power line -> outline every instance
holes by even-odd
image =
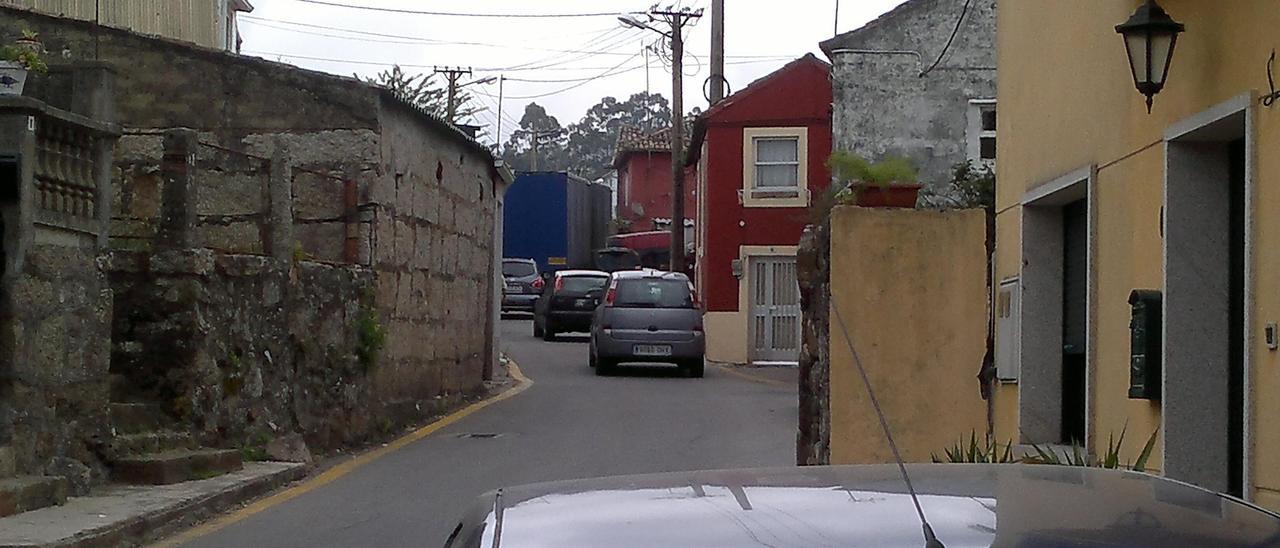
[[[558,94],[575,89],[593,81],[608,77],[617,75],[636,70],[643,69],[643,66],[635,67],[619,71],[622,66],[628,62],[640,56],[640,54],[636,53],[630,57],[609,70],[589,78],[570,86],[550,92],[533,95],[523,96],[510,96],[506,99],[521,100],[534,99],[546,97]]]
[[[931,65],[920,74],[921,77],[926,76],[940,64],[950,48],[964,21],[970,6],[972,0],[967,0],[963,6],[961,13],[951,34],[938,57]]]
[[[385,43],[416,43],[486,47],[509,49],[519,49],[565,53],[624,56],[629,54],[624,52],[577,49],[567,50],[526,46],[517,44],[507,44],[467,41],[454,41],[385,33],[340,27],[305,23],[247,15],[240,15],[238,19],[266,27],[290,32],[345,39],[358,39],[353,37],[285,28],[270,23],[316,29],[335,31],[358,35],[405,40],[406,42],[394,41]],[[607,35],[627,30],[612,26],[598,31],[585,32],[577,34],[595,34],[588,42],[608,40]],[[755,55],[727,55],[726,58],[741,59],[759,59],[792,58],[798,57],[793,55],[759,54]],[[562,37],[571,35],[556,35]]]
[[[533,13],[511,14],[485,13],[472,13],[425,11],[357,5],[321,0],[295,0],[304,3],[369,11],[406,14],[457,17],[504,18],[571,18],[594,17],[614,17],[624,14],[635,14],[644,12],[608,12],[537,14]]]

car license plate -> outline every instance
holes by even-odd
[[[577,299],[576,304],[577,308],[584,309],[591,309],[595,307],[595,302],[591,299]]]
[[[522,293],[522,288],[517,284],[506,284],[505,288],[506,292],[511,293]]]
[[[670,345],[634,345],[633,350],[634,355],[639,356],[669,356],[673,353]]]

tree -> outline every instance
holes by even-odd
[[[624,126],[635,126],[646,132],[654,131],[667,127],[671,118],[669,105],[666,99],[660,95],[641,92],[632,95],[626,102],[620,102],[613,97],[604,97],[599,103],[588,110],[581,121],[570,126],[566,150],[569,161],[568,170],[589,179],[601,177],[611,169],[611,164],[620,129]]]
[[[555,117],[548,114],[544,108],[536,103],[531,103],[526,106],[520,121],[519,128],[513,131],[504,149],[502,156],[505,162],[515,171],[528,171],[534,169],[534,138],[538,139],[537,154],[537,169],[544,171],[560,171],[568,169],[565,157],[566,130]]]
[[[371,78],[365,78],[366,82],[386,88],[400,99],[441,118],[447,117],[447,90],[436,82],[433,74],[423,74],[409,75],[397,64],[390,69],[382,72]],[[457,119],[462,120],[474,114],[478,110],[470,105],[473,99],[465,90],[459,90],[455,99],[458,103]]]

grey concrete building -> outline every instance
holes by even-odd
[[[996,70],[996,0],[910,0],[862,27],[820,43],[833,65],[833,149],[848,151],[873,160],[889,154],[909,157],[920,170],[920,177],[927,190],[940,192],[949,180],[953,165],[969,160],[995,162]]]

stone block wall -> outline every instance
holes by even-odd
[[[377,366],[376,359],[361,359],[361,331],[371,327],[361,317],[373,314],[374,273],[363,267],[280,260],[262,256],[219,254],[206,250],[158,252],[114,251],[107,261],[117,305],[112,329],[115,342],[111,368],[131,393],[116,396],[160,403],[171,416],[190,426],[201,442],[209,446],[239,447],[299,431],[313,448],[330,449],[368,440],[404,417],[391,417],[367,380]]]
[[[81,246],[35,244],[26,249],[22,271],[6,276],[0,296],[0,416],[0,446],[11,446],[18,473],[64,475],[72,479],[78,493],[87,488],[90,478],[99,479],[105,475],[95,452],[111,439],[106,415],[109,387],[107,371],[110,353],[110,330],[113,302],[106,276],[101,270],[92,238],[86,238]]]

